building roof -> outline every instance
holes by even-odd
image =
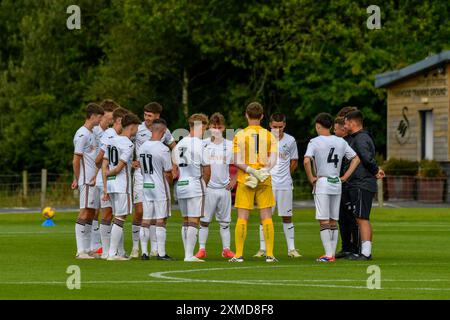
[[[450,49],[449,51],[445,51],[435,55],[430,56],[423,60],[398,70],[382,73],[375,76],[375,87],[379,88],[388,86],[395,82],[417,74],[424,71],[428,70],[438,65],[450,62]]]

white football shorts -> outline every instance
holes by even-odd
[[[170,200],[154,201],[146,201],[146,199],[143,203],[143,219],[146,220],[159,219],[163,219],[167,218],[171,216],[170,207]]]
[[[200,221],[210,223],[215,215],[217,221],[222,222],[231,222],[231,208],[232,204],[231,193],[229,190],[223,189],[219,189],[207,188],[206,196],[205,201],[205,206],[204,215]]]
[[[200,197],[195,197],[183,199],[178,199],[178,201],[179,207],[183,217],[203,217],[204,215],[205,200],[205,196],[198,196]]]
[[[293,191],[292,189],[284,190],[277,190],[273,189],[274,196],[276,201],[276,208],[278,212],[278,216],[283,217],[292,217],[293,213]],[[275,212],[275,207],[273,207],[273,212]]]
[[[110,193],[109,195],[112,206],[113,215],[118,216],[128,215],[132,214],[132,208],[131,195],[127,193]]]
[[[143,194],[143,177],[140,170],[136,170],[134,173],[133,192],[133,202],[134,204],[143,203],[144,199]]]
[[[338,222],[339,218],[340,205],[341,195],[339,194],[314,194],[314,198],[316,209],[316,220],[327,220],[332,219]]]
[[[98,188],[84,184],[80,186],[79,187],[79,191],[80,209],[87,209],[85,208],[94,209],[98,209],[99,207],[99,201],[100,199],[98,195]]]

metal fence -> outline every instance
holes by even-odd
[[[54,206],[63,207],[68,206],[76,206],[78,202],[77,199],[78,195],[76,191],[71,190],[70,185],[74,175],[68,174],[48,173],[45,169],[38,173],[29,173],[25,171],[19,174],[0,175],[0,207],[33,207]]]
[[[78,204],[78,190],[71,190],[70,186],[73,178],[72,174],[51,173],[44,169],[41,172],[29,173],[25,171],[19,174],[0,175],[0,207],[42,207],[46,206],[67,207],[76,207]],[[448,196],[448,187],[447,178],[426,178],[402,175],[387,175],[385,179],[379,181],[378,186],[378,193],[376,197],[377,201],[382,204],[384,200],[395,201],[416,201],[434,203],[444,202]],[[312,200],[312,189],[303,172],[299,170],[293,175],[294,187],[294,200]]]
[[[78,191],[71,190],[70,186],[73,178],[72,174],[51,173],[44,169],[40,172],[29,173],[25,171],[19,174],[0,175],[0,207],[10,208],[15,207],[42,207],[46,206],[69,207],[78,205]],[[293,177],[294,181],[294,199],[299,200],[312,200],[311,187],[306,178],[297,175]]]

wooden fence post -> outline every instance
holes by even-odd
[[[46,169],[42,169],[41,174],[41,195],[40,199],[41,211],[45,206],[46,199],[47,181],[47,171]]]
[[[381,209],[384,205],[384,201],[383,188],[383,179],[377,179],[377,191],[378,205]]]
[[[28,175],[27,170],[23,170],[22,175],[23,193],[23,199],[26,203],[27,200],[28,194]]]

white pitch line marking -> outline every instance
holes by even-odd
[[[244,285],[261,285],[284,286],[307,287],[335,288],[362,289],[368,290],[367,286],[331,285],[333,284],[312,284],[290,283],[283,283],[273,280],[277,282],[267,282],[267,280],[219,280],[203,279],[181,278],[170,276],[167,274],[182,273],[190,273],[195,272],[240,269],[268,268],[291,267],[297,267],[295,266],[270,266],[266,267],[246,267],[224,268],[216,268],[194,269],[185,270],[167,271],[151,273],[149,276],[155,278],[173,281],[177,280],[181,280],[185,282],[208,283],[233,284]],[[450,288],[429,288],[390,287],[381,289],[386,290],[403,290],[426,291],[450,291]],[[350,280],[353,281],[361,281],[359,280]],[[321,281],[318,278],[317,281]],[[439,278],[434,280],[440,280]],[[327,279],[322,281],[328,281]]]

